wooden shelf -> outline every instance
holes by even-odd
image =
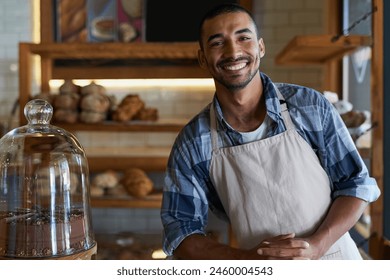
[[[102,172],[108,169],[123,171],[129,168],[140,168],[147,172],[154,171],[164,171],[166,167],[170,151],[170,147],[122,147],[118,148],[110,147],[86,147],[85,151],[88,161],[89,168],[91,172]]]
[[[117,79],[140,78],[208,78],[209,74],[199,66],[197,59],[198,42],[178,42],[176,43],[61,43],[46,43],[42,44],[24,43],[20,43],[20,50],[25,52],[29,55],[39,55],[41,59],[42,80],[57,79]]]
[[[57,126],[64,129],[68,131],[101,131],[124,132],[179,132],[184,126],[188,121],[187,119],[162,119],[155,121],[132,121],[124,123],[115,122],[111,121],[106,121],[102,123],[95,124],[77,123],[73,124],[65,123],[53,123],[53,125]]]
[[[158,59],[167,60],[183,59],[196,60],[198,46],[196,42],[185,42],[181,43],[176,43],[46,43],[42,44],[26,43],[20,43],[28,46],[32,54],[40,55],[41,57],[53,59],[102,59],[106,60],[113,59],[137,59],[154,60]]]
[[[161,207],[161,203],[162,195],[152,195],[145,198],[119,197],[112,198],[106,197],[99,198],[95,197],[91,197],[91,206],[99,208],[150,208],[157,209]]]
[[[341,58],[345,55],[350,53],[360,47],[372,45],[372,38],[369,36],[357,36],[359,35],[342,36],[332,43],[333,35],[301,35],[293,38],[280,53],[276,56],[275,61],[277,64],[284,65],[321,65],[327,62]]]

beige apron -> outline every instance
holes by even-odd
[[[211,138],[213,149],[210,171],[211,178],[231,223],[232,228],[240,248],[250,249],[256,246],[263,240],[274,236],[294,232],[298,238],[308,236],[314,232],[325,216],[331,204],[330,182],[316,155],[308,144],[296,131],[289,114],[285,102],[282,106],[282,115],[287,131],[269,138],[232,147],[219,148],[214,105],[210,106],[211,130]],[[358,249],[348,233],[345,233],[330,249],[322,259],[361,259]],[[275,86],[280,100],[284,99]]]

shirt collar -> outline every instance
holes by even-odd
[[[270,118],[276,122],[280,121],[281,117],[281,108],[278,96],[275,88],[276,86],[268,76],[261,72],[260,71],[260,75],[263,85],[263,93],[265,96],[265,100],[266,104],[267,112]],[[224,128],[229,129],[227,130],[232,130],[224,118],[224,117],[217,97],[215,93],[214,98],[215,110],[218,122],[222,124]]]

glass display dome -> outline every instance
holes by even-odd
[[[89,176],[88,163],[83,148],[75,137],[68,132],[58,127],[49,124],[54,110],[49,103],[40,99],[31,100],[23,110],[29,124],[12,130],[0,139],[0,258],[70,258],[74,257],[87,259],[97,251],[92,227],[89,192]]]

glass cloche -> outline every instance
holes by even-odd
[[[83,148],[75,137],[68,132],[58,127],[49,124],[54,110],[49,103],[40,99],[34,99],[26,104],[24,111],[28,124],[12,130],[0,139],[0,258],[45,258],[88,259],[96,253],[96,246],[92,227],[89,190],[89,176],[88,163]]]

